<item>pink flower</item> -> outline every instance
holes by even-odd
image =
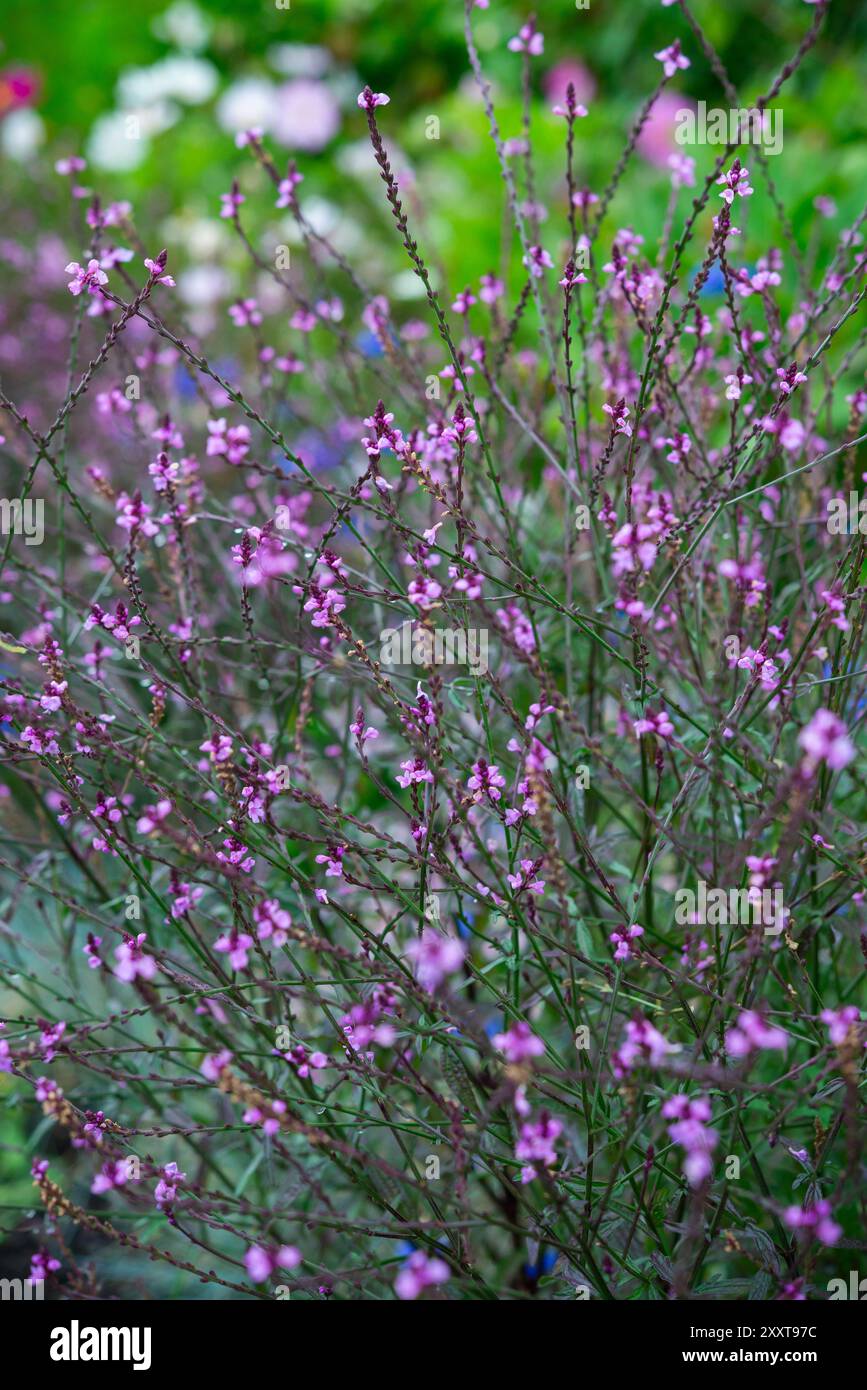
[[[442,1284],[450,1278],[449,1266],[440,1258],[427,1256],[423,1251],[414,1251],[396,1277],[394,1288],[399,1299],[407,1301],[416,1299],[428,1287]]]
[[[207,422],[208,437],[206,451],[207,456],[224,455],[230,464],[239,465],[249,451],[250,429],[245,425],[228,427],[225,418]]]
[[[662,1116],[673,1121],[669,1128],[669,1135],[673,1142],[685,1150],[684,1173],[692,1186],[698,1187],[710,1176],[712,1169],[711,1155],[719,1137],[716,1131],[707,1127],[711,1117],[710,1102],[705,1097],[691,1098],[682,1093],[669,1099],[662,1105]]]
[[[257,300],[250,298],[245,298],[230,306],[228,312],[236,326],[259,326],[262,322],[262,315],[258,308]]]
[[[486,273],[481,276],[479,296],[482,301],[487,304],[493,304],[505,294],[505,287],[504,282],[492,273]]]
[[[219,1081],[222,1071],[229,1065],[233,1058],[232,1052],[226,1049],[222,1049],[218,1053],[206,1055],[200,1067],[200,1072],[206,1079],[215,1083]]]
[[[98,1195],[110,1191],[115,1188],[124,1186],[130,1177],[129,1169],[125,1160],[109,1160],[103,1164],[101,1170],[93,1179],[90,1190],[94,1194]]]
[[[831,1203],[826,1199],[821,1199],[812,1205],[802,1208],[793,1205],[787,1208],[783,1214],[783,1220],[789,1227],[814,1232],[818,1240],[825,1245],[832,1246],[836,1244],[842,1234],[842,1228],[831,1218]]]
[[[796,363],[792,363],[788,369],[777,368],[776,373],[780,380],[778,384],[780,392],[784,395],[791,395],[797,385],[806,383],[808,379],[806,374],[799,370]]]
[[[630,943],[644,935],[644,928],[637,924],[633,924],[626,928],[621,928],[610,934],[609,939],[615,945],[614,960],[623,961],[631,959],[633,955]]]
[[[234,970],[239,971],[246,969],[248,962],[248,952],[254,943],[253,937],[245,933],[234,930],[219,938],[215,943],[215,949],[219,952],[228,954],[230,964]]]
[[[465,954],[465,947],[459,940],[445,936],[431,928],[425,928],[420,938],[410,942],[406,949],[406,954],[415,966],[415,972],[420,984],[427,990],[434,992],[449,975],[456,973],[461,967]]]
[[[529,246],[528,252],[522,259],[523,264],[527,267],[532,277],[538,278],[543,275],[544,269],[553,267],[553,262],[548,252],[538,245]]]
[[[544,50],[544,36],[535,29],[535,23],[532,19],[520,28],[518,35],[510,39],[507,46],[511,52],[524,52],[532,56],[540,56]]]
[[[221,204],[220,217],[226,219],[234,218],[238,209],[246,200],[245,196],[241,194],[236,183],[234,183],[231,192],[220,194]]]
[[[577,271],[574,262],[570,258],[565,267],[563,276],[559,282],[560,286],[570,291],[577,285],[588,282],[588,278],[581,271]]]
[[[280,1269],[290,1270],[301,1264],[301,1252],[295,1246],[283,1246],[275,1250],[254,1245],[249,1247],[244,1258],[244,1263],[250,1279],[257,1284],[265,1282],[270,1276]]]
[[[303,179],[303,175],[292,169],[287,176],[278,183],[278,196],[276,205],[279,209],[291,206],[295,199],[294,189]]]
[[[421,783],[432,783],[434,779],[434,774],[426,765],[421,757],[416,756],[403,762],[401,766],[402,772],[396,776],[396,780],[402,788]]]
[[[250,1108],[243,1115],[244,1122],[248,1124],[261,1124],[265,1136],[272,1137],[279,1133],[281,1126],[280,1118],[287,1110],[286,1103],[278,1099],[269,1103],[268,1110],[264,1111],[257,1107]]]
[[[747,1010],[740,1013],[736,1026],[728,1030],[725,1038],[726,1050],[731,1056],[743,1057],[758,1049],[769,1050],[786,1051],[789,1039],[784,1030],[767,1024],[758,1012]]]
[[[545,891],[545,882],[535,877],[536,870],[541,859],[537,862],[529,859],[521,859],[518,872],[507,874],[507,881],[515,894],[526,890],[540,897]]]
[[[615,1076],[622,1077],[635,1066],[645,1062],[651,1066],[658,1066],[663,1063],[668,1055],[678,1053],[682,1048],[678,1045],[669,1043],[647,1019],[640,1018],[626,1022],[626,1039],[614,1053],[612,1061]]]
[[[836,771],[845,767],[855,758],[856,753],[844,723],[836,714],[825,708],[820,708],[813,716],[810,722],[798,735],[798,744],[805,750],[806,756],[802,765],[805,772],[812,774],[821,762],[825,762],[829,768]]]
[[[473,794],[473,801],[478,804],[487,798],[492,802],[500,801],[502,793],[499,789],[506,785],[505,778],[501,775],[497,766],[493,765],[488,765],[484,759],[479,759],[472,767],[472,774],[467,782],[467,787]]]
[[[857,1028],[860,1018],[860,1012],[858,1006],[848,1005],[835,1010],[825,1009],[820,1015],[821,1020],[828,1028],[830,1042],[838,1047],[842,1046],[847,1043],[851,1035],[857,1036]]]
[[[549,1169],[556,1163],[557,1157],[554,1145],[563,1130],[562,1122],[543,1110],[537,1120],[528,1120],[521,1126],[519,1139],[515,1148],[515,1157],[525,1164],[521,1173],[521,1181],[525,1184],[539,1176],[539,1167]]]
[[[41,1060],[45,1063],[49,1063],[54,1059],[56,1046],[60,1041],[66,1029],[66,1023],[61,1021],[54,1025],[44,1022],[40,1036],[40,1046],[42,1050],[42,1056]]]
[[[156,1185],[154,1193],[155,1204],[161,1209],[172,1202],[176,1196],[179,1185],[186,1180],[186,1173],[181,1173],[176,1162],[170,1162],[164,1166],[161,1176]]]
[[[637,736],[650,735],[665,741],[670,740],[675,731],[674,726],[666,712],[664,708],[655,714],[647,711],[643,717],[634,723],[634,731]]]
[[[161,822],[166,819],[173,809],[171,800],[162,799],[154,805],[145,807],[144,812],[141,817],[137,820],[136,829],[139,834],[147,834],[158,827]]]
[[[283,946],[289,939],[289,929],[292,924],[292,918],[289,912],[282,907],[277,899],[265,899],[254,907],[253,915],[259,940],[270,940],[275,949]]]
[[[671,171],[671,178],[672,188],[691,187],[695,186],[695,159],[680,153],[673,153],[668,156],[667,163]]]
[[[358,94],[357,101],[357,105],[362,109],[368,112],[372,112],[375,108],[389,104],[390,100],[389,96],[382,92],[374,93],[368,85]]]
[[[31,1266],[29,1276],[31,1283],[42,1283],[50,1273],[55,1272],[61,1268],[61,1263],[44,1250],[39,1250],[31,1256]]]
[[[155,283],[159,283],[169,287],[174,287],[176,283],[173,277],[164,271],[168,254],[163,250],[156,259],[145,258],[144,263]]]
[[[142,946],[147,938],[146,933],[141,933],[134,937],[126,937],[123,943],[115,949],[114,953],[118,963],[114,971],[116,977],[125,982],[132,982],[137,978],[150,981],[156,972],[157,964],[153,957],[144,955]]]
[[[107,283],[108,277],[100,267],[97,259],[90,259],[85,269],[77,262],[71,262],[65,266],[65,272],[73,277],[68,286],[69,292],[76,297],[85,289],[92,294],[96,293],[100,286]]]
[[[655,53],[654,57],[663,64],[664,74],[667,78],[673,76],[678,69],[686,69],[690,67],[690,61],[681,53],[680,41],[676,40],[666,48]]]
[[[414,605],[424,610],[431,608],[442,595],[442,586],[428,576],[418,576],[410,582],[407,592],[407,596]]]
[[[620,398],[614,407],[607,403],[603,404],[602,411],[612,417],[612,430],[616,434],[632,435],[632,428],[628,421],[629,411],[624,398]]]
[[[340,877],[343,875],[343,866],[342,862],[345,851],[345,846],[335,846],[329,850],[328,854],[320,854],[315,857],[316,863],[325,864],[327,865],[325,876]]]
[[[754,191],[749,184],[748,169],[742,168],[739,160],[735,159],[729,171],[721,175],[716,181],[718,186],[723,186],[723,191],[719,196],[730,207],[736,195],[741,198],[751,196]]]
[[[493,1046],[504,1053],[509,1063],[516,1064],[533,1057],[544,1055],[545,1046],[542,1040],[533,1034],[526,1022],[518,1021],[513,1023],[507,1032],[494,1035],[492,1039]]]

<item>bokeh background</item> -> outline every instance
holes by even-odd
[[[405,189],[414,175],[424,234],[455,285],[475,279],[495,261],[502,226],[503,192],[463,44],[463,0],[293,0],[287,10],[268,0],[124,0],[90,0],[85,6],[47,0],[37,5],[6,5],[0,51],[0,140],[7,197],[24,191],[41,163],[65,154],[83,154],[103,200],[130,199],[139,222],[197,262],[215,255],[214,238],[229,230],[212,224],[219,197],[242,164],[231,137],[243,126],[263,126],[274,150],[295,157],[304,171],[304,210],[346,250],[376,261],[393,251],[382,247],[387,219],[355,97],[364,81],[392,96],[385,128]],[[571,78],[591,114],[579,125],[578,180],[595,189],[605,184],[636,113],[660,75],[652,53],[679,35],[693,65],[677,79],[641,142],[638,164],[613,209],[621,225],[658,227],[668,184],[659,174],[673,145],[673,113],[685,98],[723,105],[722,94],[677,8],[652,0],[593,0],[582,10],[568,0],[546,0],[536,8],[546,54],[533,62],[535,140],[541,186],[563,168],[562,125],[549,111]],[[858,211],[867,173],[867,7],[850,0],[833,0],[819,51],[785,88],[785,148],[772,170],[797,232],[815,218],[814,197],[832,197],[843,219]],[[694,11],[720,53],[746,104],[764,91],[809,24],[812,8],[799,0],[695,0]],[[504,137],[520,135],[519,59],[505,47],[529,13],[525,6],[493,0],[473,15],[478,47],[494,86]],[[44,223],[56,195],[58,217],[69,217],[67,189],[42,193],[32,211]],[[416,296],[417,284],[408,270],[394,292]],[[699,173],[710,164],[712,150],[697,149]],[[439,121],[439,139],[429,139],[432,115]]]

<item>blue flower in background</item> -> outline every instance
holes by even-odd
[[[459,916],[455,919],[459,937],[465,940],[470,939],[473,933],[474,914],[468,912],[463,916]]]
[[[173,375],[173,386],[175,394],[186,400],[193,400],[197,397],[196,381],[182,365],[176,365]]]
[[[718,264],[715,263],[711,269],[707,278],[700,292],[700,297],[706,297],[723,293],[725,286],[724,277]]]
[[[538,1263],[534,1264],[524,1264],[523,1269],[526,1278],[537,1281],[541,1276],[550,1272],[555,1265],[559,1257],[559,1252],[548,1250],[543,1248]]]
[[[355,342],[357,347],[364,357],[371,358],[377,358],[384,356],[384,351],[378,337],[373,333],[369,331],[363,331],[357,336]]]

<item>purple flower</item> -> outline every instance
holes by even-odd
[[[515,1148],[515,1157],[524,1164],[521,1174],[521,1181],[525,1184],[538,1177],[540,1168],[548,1169],[553,1167],[557,1159],[554,1143],[563,1131],[562,1122],[543,1110],[537,1120],[528,1120],[521,1126],[519,1138]]]
[[[542,1040],[534,1035],[526,1022],[519,1020],[512,1024],[510,1028],[504,1033],[494,1035],[492,1039],[493,1046],[504,1053],[509,1063],[517,1064],[534,1057],[544,1055],[545,1046]]]
[[[265,1282],[269,1277],[280,1269],[290,1270],[301,1264],[301,1252],[295,1246],[282,1246],[278,1249],[270,1249],[254,1245],[249,1247],[244,1258],[245,1267],[250,1278],[256,1284]]]
[[[114,953],[118,963],[114,971],[116,977],[125,982],[132,982],[139,978],[146,980],[152,979],[157,970],[157,964],[154,958],[143,953],[142,946],[147,938],[146,933],[141,933],[134,937],[128,936],[121,945],[116,948]]]
[[[673,1121],[669,1126],[669,1135],[673,1142],[685,1150],[684,1173],[692,1186],[698,1187],[710,1176],[712,1169],[711,1155],[718,1142],[718,1133],[707,1127],[711,1117],[710,1103],[705,1097],[691,1098],[682,1093],[666,1101],[662,1107],[662,1116]]]
[[[635,1066],[645,1062],[654,1068],[664,1062],[667,1056],[678,1053],[682,1048],[678,1045],[669,1043],[659,1031],[644,1017],[626,1022],[626,1039],[614,1053],[612,1061],[615,1076],[622,1077]]]
[[[85,289],[92,294],[96,293],[100,286],[107,283],[108,277],[100,267],[98,260],[91,258],[85,269],[77,262],[71,262],[65,266],[65,272],[73,277],[68,286],[69,292],[76,297]]]
[[[800,1229],[813,1233],[822,1245],[833,1246],[838,1242],[842,1234],[842,1229],[832,1218],[831,1203],[826,1199],[821,1199],[803,1209],[796,1206],[789,1206],[783,1214],[783,1220],[791,1229]]]
[[[500,774],[498,766],[488,765],[484,759],[479,759],[472,767],[472,773],[467,782],[467,787],[473,794],[472,800],[477,804],[488,798],[492,803],[500,800],[502,794],[500,789],[506,785],[506,779]]]
[[[161,1209],[172,1202],[176,1197],[178,1188],[186,1179],[186,1174],[180,1171],[176,1162],[170,1162],[164,1166],[161,1176],[156,1185],[154,1192],[155,1205]]]
[[[731,1056],[744,1057],[756,1049],[786,1051],[790,1039],[784,1030],[767,1024],[758,1012],[747,1010],[740,1013],[736,1026],[728,1030],[725,1038],[726,1050]]]
[[[61,1263],[44,1250],[39,1250],[31,1256],[31,1265],[29,1277],[32,1283],[43,1282],[51,1272],[55,1272],[61,1268]]]
[[[533,18],[520,28],[518,35],[510,39],[507,46],[511,52],[523,52],[535,57],[542,54],[544,50],[544,36],[535,28],[535,23]]]
[[[233,1059],[233,1053],[225,1048],[214,1054],[207,1054],[200,1068],[201,1074],[205,1076],[207,1080],[217,1083],[222,1072]]]
[[[666,48],[655,53],[654,57],[663,64],[664,74],[666,78],[673,76],[678,69],[686,69],[691,66],[690,61],[681,53],[680,41],[676,40]]]
[[[445,936],[432,928],[425,928],[420,938],[411,942],[406,949],[406,954],[414,964],[416,976],[423,987],[433,993],[448,976],[457,972],[461,967],[465,954],[465,947],[459,940]]]
[[[854,1005],[841,1006],[838,1010],[824,1009],[820,1015],[821,1020],[828,1028],[830,1042],[838,1047],[844,1046],[852,1038],[857,1039],[860,1011],[858,1007]]]
[[[802,765],[805,773],[812,774],[821,762],[825,762],[829,768],[836,771],[846,767],[856,756],[855,749],[842,720],[831,711],[821,707],[813,716],[809,723],[798,735],[798,744],[807,753]]]
[[[394,1288],[399,1299],[407,1301],[416,1299],[426,1288],[444,1283],[450,1278],[449,1266],[440,1258],[427,1256],[423,1251],[414,1251],[396,1277]]]
[[[529,246],[528,252],[522,259],[523,264],[527,267],[532,277],[538,278],[542,276],[545,268],[552,268],[554,263],[548,252],[538,245]]]
[[[370,113],[379,106],[383,106],[390,103],[390,97],[382,92],[374,93],[369,86],[365,86],[361,93],[358,94],[357,101],[357,105],[362,109]]]

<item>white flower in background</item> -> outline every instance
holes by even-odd
[[[160,226],[161,245],[182,245],[192,260],[203,262],[212,261],[225,252],[231,241],[231,236],[226,233],[225,224],[215,219],[185,215],[165,217]]]
[[[322,77],[332,65],[331,55],[326,48],[316,45],[294,44],[276,44],[267,51],[267,60],[274,70],[286,76],[312,78]]]
[[[199,51],[207,45],[212,29],[211,19],[191,0],[179,0],[163,13],[153,20],[151,27],[155,36],[188,52]]]
[[[339,103],[323,82],[300,78],[279,87],[270,129],[281,144],[294,149],[314,152],[323,148],[338,132],[341,121]]]
[[[18,161],[27,161],[44,142],[45,134],[44,123],[39,115],[28,108],[22,108],[9,113],[0,124],[0,148],[6,156]]]
[[[248,78],[232,83],[221,96],[216,106],[216,116],[218,123],[223,130],[231,134],[257,127],[267,130],[270,126],[276,102],[276,89],[269,80],[261,78]]]
[[[89,135],[86,152],[89,163],[100,169],[120,172],[137,168],[148,154],[150,138],[172,127],[180,117],[180,108],[169,102],[162,100],[137,108],[106,113],[96,119]]]
[[[184,301],[192,307],[204,307],[212,304],[228,295],[232,287],[229,276],[220,267],[208,264],[191,266],[185,270],[179,285],[179,291]]]
[[[318,197],[310,197],[304,201],[303,208],[304,216],[316,233],[322,236],[329,236],[336,228],[338,224],[343,218],[341,210],[336,204],[326,199]]]
[[[336,164],[340,170],[350,176],[359,178],[370,176],[380,177],[369,139],[365,138],[341,146],[336,152],[334,158]]]
[[[119,104],[127,108],[147,105],[170,98],[175,98],[187,105],[198,105],[209,100],[217,90],[219,75],[217,69],[207,60],[190,55],[170,55],[147,68],[129,68],[121,74],[117,86]]]

